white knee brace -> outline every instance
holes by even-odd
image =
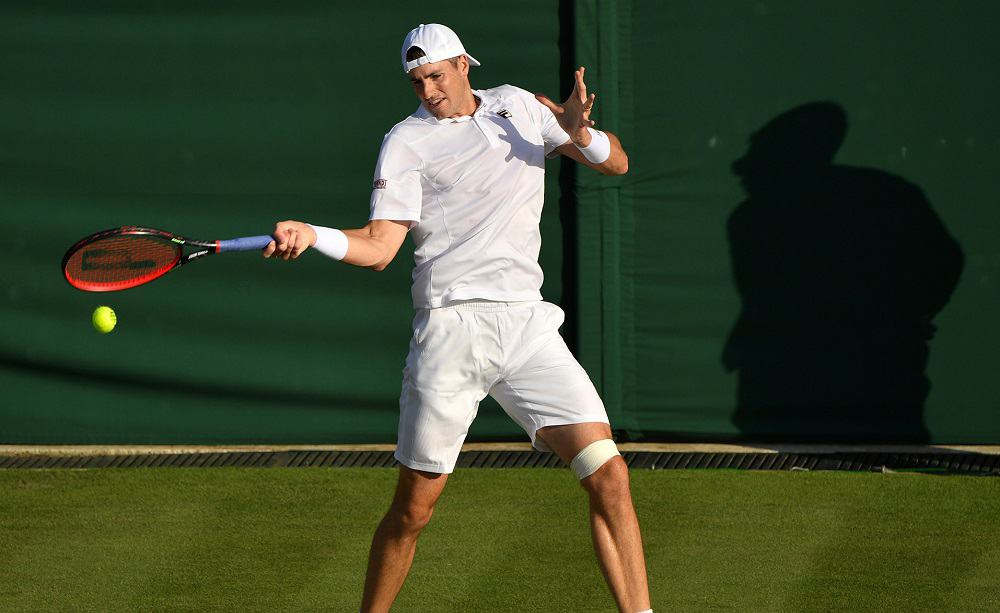
[[[581,481],[595,472],[608,461],[614,457],[620,454],[613,440],[609,439],[602,439],[589,444],[576,455],[571,462],[571,468]]]

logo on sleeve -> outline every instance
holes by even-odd
[[[387,185],[387,179],[374,179],[373,189],[386,189]]]

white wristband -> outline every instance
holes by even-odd
[[[336,260],[341,260],[346,256],[348,248],[348,238],[341,230],[308,224],[315,232],[317,237],[314,248],[325,255]]]
[[[610,157],[611,149],[611,144],[607,135],[601,131],[587,128],[591,135],[591,143],[586,147],[577,146],[587,160],[595,164],[600,164],[606,161]]]

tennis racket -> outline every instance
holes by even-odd
[[[263,250],[273,238],[267,235],[237,238],[229,240],[203,241],[185,238],[165,231],[141,227],[127,226],[102,231],[85,237],[69,248],[62,260],[63,273],[68,283],[79,290],[96,292],[125,290],[150,282],[189,262],[215,253]],[[185,255],[185,247],[195,248]]]

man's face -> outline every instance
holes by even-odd
[[[476,110],[468,78],[469,62],[461,55],[454,64],[451,60],[421,65],[411,70],[408,75],[416,95],[428,111],[439,119],[472,114]],[[467,108],[472,101],[472,108]]]

